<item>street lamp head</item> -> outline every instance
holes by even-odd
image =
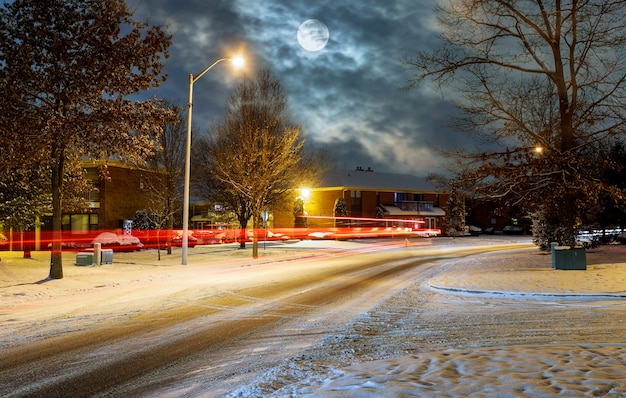
[[[237,57],[232,58],[232,62],[235,67],[238,68],[242,67],[244,63],[245,62],[243,57],[239,56],[235,56]]]

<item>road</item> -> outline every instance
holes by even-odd
[[[56,329],[3,350],[0,366],[0,395],[61,397],[104,396],[222,396],[245,385],[253,386],[244,393],[256,392],[260,396],[297,382],[303,371],[323,378],[329,368],[354,361],[411,351],[405,346],[411,342],[399,334],[397,343],[388,339],[391,329],[405,328],[403,319],[418,316],[428,320],[429,329],[420,333],[420,346],[457,345],[468,338],[502,342],[501,333],[507,326],[516,337],[519,324],[510,320],[508,310],[488,315],[478,310],[460,314],[457,306],[440,300],[431,301],[424,290],[406,297],[407,287],[420,285],[431,277],[445,261],[495,250],[505,250],[514,247],[505,244],[486,247],[404,247],[394,244],[324,256],[315,256],[244,268],[223,268],[212,272],[199,268],[158,283],[98,293],[69,313],[57,314]],[[554,331],[534,331],[532,339],[553,338]],[[265,383],[258,378],[272,368],[278,373]],[[536,318],[527,322],[532,330],[538,322],[550,322]],[[64,322],[70,326],[63,333],[57,330]],[[473,325],[499,325],[494,330]],[[488,322],[471,320],[491,316]],[[456,330],[460,334],[456,340],[450,338]],[[458,322],[460,316],[466,317],[463,323]]]

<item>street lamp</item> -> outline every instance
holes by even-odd
[[[243,65],[244,61],[242,57],[236,57],[232,58],[222,58],[218,59],[196,76],[189,74],[188,105],[187,132],[186,143],[185,175],[184,178],[183,221],[182,252],[182,265],[187,265],[187,257],[189,232],[188,230],[189,212],[190,168],[191,147],[192,109],[193,84],[217,64],[223,61],[231,61],[236,67],[240,67]]]

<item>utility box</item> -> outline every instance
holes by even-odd
[[[94,251],[85,251],[77,253],[76,258],[76,266],[89,266],[97,264],[94,260]],[[113,249],[100,249],[100,264],[113,264]]]
[[[584,248],[554,247],[552,249],[552,258],[553,268],[560,270],[586,270],[586,253]]]
[[[92,252],[78,252],[76,256],[76,265],[79,266],[84,266],[89,265],[90,267],[93,263],[94,265],[93,257],[94,253]]]
[[[111,249],[101,249],[101,264],[112,264],[113,262],[113,250]]]

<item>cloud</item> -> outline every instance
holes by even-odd
[[[182,103],[186,102],[188,74],[199,72],[213,61],[235,49],[245,48],[248,70],[244,73],[253,74],[255,69],[270,68],[287,93],[294,122],[301,125],[310,144],[315,147],[326,148],[340,159],[340,167],[370,166],[378,170],[423,175],[440,169],[441,159],[434,147],[462,143],[462,136],[453,133],[446,127],[455,108],[428,89],[401,91],[410,76],[399,59],[416,51],[437,45],[434,18],[432,12],[434,1],[394,0],[383,2],[376,0],[351,1],[321,0],[313,2],[302,0],[237,0],[197,1],[151,0],[149,8],[145,2],[139,5],[138,12],[154,21],[168,21],[175,36],[166,71],[170,78],[158,91],[159,96]],[[239,82],[239,76],[223,64],[194,84],[194,124],[204,128],[208,122],[222,117],[224,102]],[[319,52],[309,52],[300,47],[296,35],[299,25],[307,19],[318,19],[329,27],[330,39],[326,47]]]

